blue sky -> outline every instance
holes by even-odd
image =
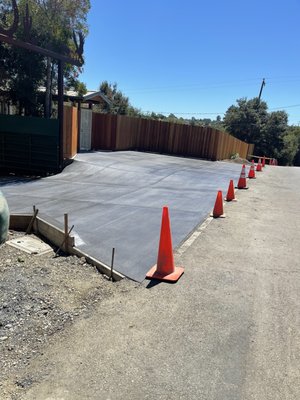
[[[90,90],[98,90],[100,83],[104,80],[117,83],[120,90],[129,97],[131,104],[143,111],[173,113],[178,116],[215,119],[218,114],[222,116],[225,111],[241,97],[253,98],[258,95],[262,79],[267,79],[262,98],[267,102],[270,110],[284,109],[289,113],[289,124],[300,124],[300,0],[279,1],[275,0],[216,0],[212,2],[198,0],[153,0],[149,1],[137,0],[117,0],[113,1],[91,0],[91,10],[88,17],[89,33],[85,45],[85,62],[84,71],[80,78]]]

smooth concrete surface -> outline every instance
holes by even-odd
[[[76,246],[92,256],[109,265],[111,261],[112,248],[116,248],[114,268],[135,281],[142,281],[146,273],[156,262],[160,230],[162,207],[167,205],[170,213],[173,247],[177,246],[206,218],[213,207],[218,189],[222,190],[225,197],[230,178],[236,183],[241,171],[241,164],[209,161],[138,152],[92,152],[78,154],[72,164],[65,168],[61,174],[37,180],[6,178],[0,178],[1,189],[6,197],[12,213],[23,212],[31,212],[34,204],[41,212],[62,223],[64,213],[69,213],[69,225],[75,225],[76,239]]]

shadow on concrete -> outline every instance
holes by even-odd
[[[15,186],[28,183],[34,181],[40,180],[43,177],[39,176],[32,177],[27,176],[7,175],[0,175],[0,187],[8,186]]]

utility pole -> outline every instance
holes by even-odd
[[[260,90],[259,96],[258,97],[260,101],[261,98],[261,94],[262,96],[263,87],[267,84],[265,82],[265,78],[263,78]]]

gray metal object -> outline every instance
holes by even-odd
[[[5,198],[2,192],[0,190],[0,244],[4,243],[6,239],[8,234],[9,224],[9,210],[6,199]]]

